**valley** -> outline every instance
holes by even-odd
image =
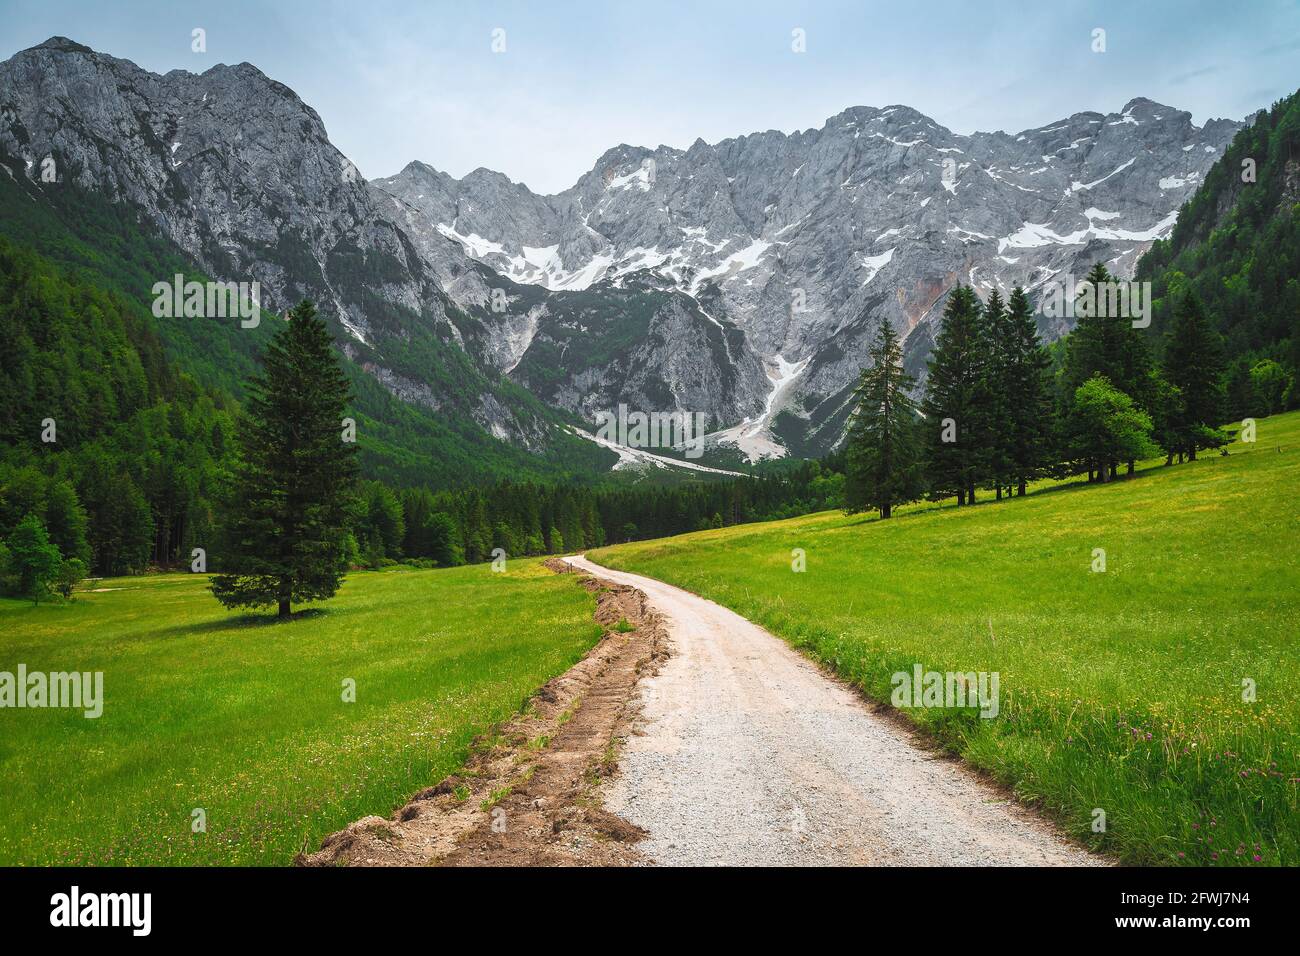
[[[643,588],[653,611],[668,615],[667,663],[618,692],[644,709],[639,730],[619,730],[619,774],[595,788],[607,809],[651,834],[628,855],[599,859],[699,863],[1085,863],[1080,846],[1126,863],[1169,865],[1293,865],[1300,850],[1294,764],[1300,724],[1291,658],[1296,652],[1297,534],[1284,491],[1299,479],[1300,414],[1261,420],[1255,444],[1231,444],[1226,455],[1176,467],[1145,462],[1132,479],[1101,488],[1042,481],[1027,497],[965,509],[921,504],[886,522],[830,513],[599,549],[574,562],[600,578]],[[432,571],[401,569],[352,575],[338,600],[284,624],[223,614],[206,594],[204,575],[104,579],[66,606],[0,600],[10,650],[34,669],[62,670],[72,654],[84,669],[106,671],[101,716],[90,722],[63,711],[0,712],[6,744],[0,766],[18,785],[0,820],[0,858],[8,863],[283,863],[355,820],[386,816],[472,759],[497,760],[507,745],[492,729],[597,643],[593,601],[570,576],[527,561]],[[934,671],[998,673],[996,720],[978,707],[889,709],[898,671],[911,678],[915,661]],[[511,783],[511,807],[529,807],[529,774]],[[733,692],[746,719],[723,719],[716,708]],[[934,761],[937,746],[986,776]],[[72,733],[76,742],[50,761],[47,748]],[[864,827],[858,817],[883,812],[885,830]],[[454,830],[477,847],[472,815]],[[942,846],[911,842],[915,828],[938,836]],[[1106,549],[1105,571],[1097,574],[1094,547]],[[905,715],[916,736],[883,715]],[[569,853],[570,834],[545,852]],[[197,807],[209,830],[189,829]],[[1061,837],[1019,801],[1060,827]]]
[[[969,34],[951,61],[931,58],[957,34],[925,22],[892,75],[822,39],[749,10],[763,37],[725,23],[726,43],[679,30],[649,59],[631,43],[666,22],[656,8],[596,75],[574,45],[623,11],[607,6],[570,35],[559,17],[465,41],[461,13],[310,11],[295,30],[267,15],[249,35],[189,27],[127,35],[114,22],[72,37],[34,10],[0,62],[0,772],[0,867],[1068,866],[1092,888],[1130,879],[1124,867],[1259,869],[1300,865],[1300,523],[1300,94],[1276,79],[1288,45],[1237,37],[1237,68],[1168,69],[1191,55],[1162,30],[1085,34],[1050,17],[948,10]],[[1008,900],[1028,886],[1102,913],[1089,896],[1032,876]],[[1029,76],[1041,31],[1069,51]],[[683,93],[693,70],[719,82]]]

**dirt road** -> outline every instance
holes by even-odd
[[[830,678],[778,638],[719,605],[654,579],[606,569],[579,556],[565,561],[608,580],[640,589],[665,619],[673,653],[656,676],[641,679],[643,733],[630,737],[619,759],[620,773],[606,788],[606,808],[649,832],[637,850],[660,864],[809,865],[1086,865],[1103,862],[1066,841],[1049,825],[954,761],[918,746],[894,721],[874,713],[852,689]]]

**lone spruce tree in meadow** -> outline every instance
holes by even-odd
[[[871,353],[872,365],[863,370],[855,395],[855,410],[850,423],[846,453],[845,511],[851,513],[877,509],[882,519],[891,517],[893,506],[918,499],[923,494],[918,428],[915,405],[908,393],[915,381],[903,371],[901,344],[889,321],[882,321]]]
[[[226,607],[277,607],[280,618],[289,617],[292,603],[332,598],[342,582],[346,561],[347,514],[357,475],[354,443],[343,441],[343,419],[351,388],[339,365],[329,333],[310,302],[305,301],[289,312],[287,325],[267,345],[263,372],[252,380],[238,437],[240,453],[228,499],[223,503],[224,545],[220,558],[223,572],[212,579],[211,591]]]

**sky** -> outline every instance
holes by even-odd
[[[0,60],[58,34],[157,72],[247,61],[291,88],[321,115],[332,141],[369,178],[388,177],[415,158],[459,177],[480,166],[495,169],[543,194],[570,187],[608,149],[621,144],[677,147],[770,129],[813,129],[849,106],[910,105],[958,133],[1035,128],[1082,110],[1117,111],[1136,95],[1191,112],[1197,124],[1214,117],[1241,118],[1300,87],[1300,2],[1289,0],[1073,2],[1069,0],[928,0],[795,2],[679,0],[389,2],[128,0],[0,0]],[[194,29],[205,30],[206,53],[192,50]]]

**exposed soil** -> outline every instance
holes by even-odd
[[[602,638],[578,664],[540,689],[521,714],[479,741],[461,771],[422,791],[390,817],[368,816],[325,838],[319,851],[295,858],[301,866],[626,865],[644,862],[634,845],[645,831],[602,808],[602,785],[617,769],[617,755],[636,718],[636,685],[643,674],[653,674],[668,656],[667,634],[661,618],[638,589],[582,575],[581,584],[597,596],[596,620],[606,628]],[[547,565],[559,573],[575,573],[575,569],[553,558]]]

